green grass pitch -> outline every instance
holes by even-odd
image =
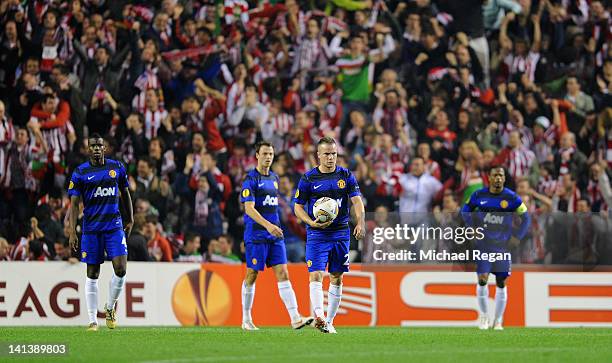
[[[65,357],[24,357],[14,358],[0,357],[0,361],[23,362],[27,361],[48,362],[56,361],[109,362],[277,362],[454,362],[579,362],[583,363],[612,362],[612,329],[596,328],[555,328],[547,329],[525,328],[507,328],[503,331],[480,331],[475,328],[406,328],[388,327],[366,328],[350,328],[338,326],[338,335],[323,334],[311,328],[295,331],[288,328],[263,328],[255,332],[244,332],[237,328],[180,328],[152,327],[142,328],[120,327],[112,331],[105,328],[103,320],[99,332],[86,332],[84,327],[0,327],[0,342],[29,343],[69,343],[69,355]]]

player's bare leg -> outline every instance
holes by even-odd
[[[494,324],[493,326],[494,330],[503,330],[503,317],[505,310],[507,302],[507,297],[506,276],[496,276],[496,284],[495,305],[496,303]]]
[[[98,329],[97,312],[98,314],[98,279],[100,271],[100,264],[87,264],[87,276],[85,288],[86,301],[89,321],[88,331],[97,331]]]
[[[290,281],[286,264],[279,264],[272,267],[278,282],[278,286],[279,294],[290,316],[291,324],[294,329],[300,329],[312,323],[314,319],[313,317],[304,318],[300,315],[295,294]]]
[[[328,302],[327,317],[328,329],[330,333],[336,333],[336,329],[333,325],[333,321],[337,313],[341,300],[342,292],[342,288],[343,272],[330,272],[330,283],[328,291]]]
[[[489,296],[488,285],[488,281],[489,273],[485,273],[481,274],[478,274],[477,295],[478,304],[479,308],[479,329],[484,330],[488,329],[490,327],[490,323],[488,313],[488,300]]]
[[[257,278],[258,271],[247,267],[246,275],[242,285],[242,312],[243,310],[242,329],[249,331],[256,330],[260,330],[253,324],[251,312],[255,293],[255,282]]]
[[[325,316],[323,308],[324,303],[324,299],[322,285],[323,275],[323,271],[314,271],[309,273],[310,287],[310,294],[311,304],[313,311],[315,315],[314,327],[324,333],[329,333],[328,326]]]
[[[112,261],[114,273],[109,283],[109,296],[107,304],[105,306],[106,324],[109,329],[115,329],[117,324],[116,313],[116,303],[122,291],[125,284],[125,279],[127,264],[127,255],[114,257]]]

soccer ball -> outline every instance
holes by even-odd
[[[333,221],[337,216],[339,207],[337,201],[331,198],[327,197],[323,197],[318,199],[315,203],[313,207],[313,214],[315,218],[318,222],[324,223],[329,221]]]

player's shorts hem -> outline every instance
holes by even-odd
[[[118,227],[113,229],[108,230],[98,231],[83,231],[82,234],[88,234],[88,235],[106,233],[112,233],[123,229],[122,227]]]

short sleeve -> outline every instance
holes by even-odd
[[[129,183],[128,179],[127,172],[123,163],[119,162],[118,183],[118,184],[121,190],[122,189],[129,188]]]
[[[360,189],[357,181],[353,174],[349,172],[349,175],[347,185],[347,190],[349,194],[350,199],[351,198],[355,196],[361,196]]]
[[[70,197],[75,196],[81,196],[81,181],[80,176],[77,170],[74,170],[71,177],[68,187],[68,194]]]
[[[242,187],[240,198],[240,202],[242,203],[249,202],[255,202],[254,191],[254,185],[253,178],[249,176],[247,176],[244,181]]]
[[[302,205],[304,205],[308,202],[310,194],[310,183],[303,175],[299,182],[294,198],[294,203]]]

